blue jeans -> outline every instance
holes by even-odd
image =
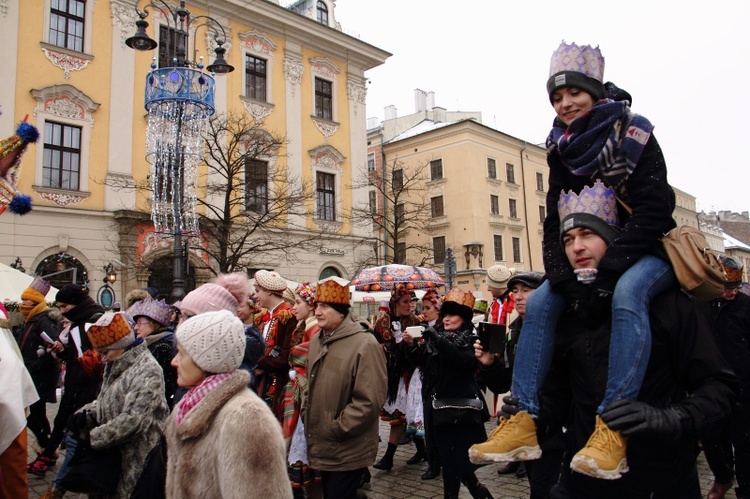
[[[597,411],[599,415],[609,403],[621,399],[635,399],[639,392],[647,366],[651,348],[651,335],[648,312],[652,299],[675,284],[676,280],[670,264],[654,256],[645,255],[620,277],[615,288],[612,301],[612,319],[607,384],[604,398]],[[519,409],[527,411],[530,415],[537,415],[539,411],[538,392],[548,373],[554,351],[554,336],[558,320],[565,307],[565,298],[551,289],[549,282],[545,281],[528,299],[526,313],[518,343],[513,373],[511,393],[519,399]]]
[[[52,487],[63,492],[67,492],[59,485],[60,480],[70,472],[70,461],[75,453],[76,447],[77,449],[78,440],[74,438],[66,431],[65,436],[66,450],[65,457],[57,476],[52,483]]]

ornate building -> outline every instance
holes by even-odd
[[[147,116],[143,106],[146,77],[151,62],[169,66],[159,58],[159,52],[135,52],[124,43],[135,32],[135,0],[71,0],[67,2],[6,0],[0,9],[0,40],[3,44],[2,61],[0,133],[7,137],[26,114],[39,129],[42,138],[25,152],[18,190],[31,196],[35,209],[23,218],[6,212],[0,219],[0,262],[9,263],[19,256],[29,272],[47,272],[52,265],[63,273],[76,267],[78,282],[84,275],[94,292],[105,276],[105,269],[110,262],[119,274],[114,286],[118,298],[133,288],[155,285],[167,296],[171,279],[172,239],[155,233],[150,217],[150,191],[141,188],[151,172],[145,157]],[[227,33],[226,59],[237,70],[216,78],[215,106],[217,113],[241,112],[262,121],[264,128],[287,139],[275,154],[265,158],[264,168],[284,169],[289,177],[311,185],[315,193],[307,203],[301,226],[312,232],[325,230],[332,234],[323,245],[312,250],[298,247],[296,263],[289,263],[279,254],[257,254],[242,263],[245,269],[272,268],[293,280],[315,280],[322,275],[349,275],[354,269],[354,259],[359,253],[371,251],[370,229],[353,227],[344,216],[354,203],[367,199],[367,193],[350,190],[352,166],[366,162],[365,71],[383,63],[390,54],[344,33],[334,16],[335,0],[300,1],[286,8],[273,1],[215,0],[186,5],[194,16],[205,14],[217,19]],[[188,288],[210,279],[217,268],[202,247],[213,242],[198,238],[190,242]],[[148,9],[148,36],[158,41],[175,40],[176,32],[167,25],[169,16],[157,9]],[[200,26],[190,32],[189,60],[212,53],[212,40]],[[281,237],[294,238],[281,223],[273,228]],[[255,186],[246,171],[241,182]]]

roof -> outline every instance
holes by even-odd
[[[724,245],[725,249],[739,249],[750,252],[750,246],[724,232]]]
[[[448,126],[463,120],[448,122],[436,122],[428,120],[425,120],[396,136],[387,142],[394,142],[412,137],[435,130]]]

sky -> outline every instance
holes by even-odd
[[[367,72],[367,117],[384,118],[383,107],[395,105],[400,117],[414,112],[414,88],[435,92],[435,105],[454,111],[481,111],[483,123],[527,142],[543,143],[555,117],[546,92],[550,56],[562,40],[599,46],[605,58],[605,78],[632,93],[633,111],[647,117],[655,126],[654,133],[665,155],[670,184],[696,197],[698,210],[750,211],[750,179],[748,154],[743,153],[743,123],[750,121],[750,2],[744,0],[701,3],[667,0],[616,2],[591,1],[561,2],[526,0],[379,0],[371,3],[360,0],[336,0],[335,17],[346,33],[393,54],[383,65]]]

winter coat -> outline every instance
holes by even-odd
[[[40,399],[47,402],[54,402],[56,389],[60,370],[51,352],[47,351],[48,344],[41,337],[41,333],[45,332],[53,341],[58,339],[57,325],[49,316],[49,309],[32,316],[22,325],[18,327],[15,334],[24,363],[33,381]]]
[[[695,444],[700,431],[726,414],[735,398],[736,379],[714,343],[707,323],[685,293],[673,288],[654,299],[650,312],[652,344],[648,365],[638,399],[654,407],[679,406],[688,417],[683,422],[683,435],[676,443],[656,437],[632,436],[628,438],[627,457],[630,471],[615,481],[601,480],[570,472],[569,467],[564,465],[563,481],[583,497],[634,498],[660,491],[664,497],[672,497],[671,492],[684,482],[695,465]],[[598,326],[585,325],[572,313],[565,313],[558,325],[554,357],[550,371],[540,392],[540,412],[537,422],[540,435],[565,425],[569,458],[584,446],[593,431],[596,413],[606,388],[611,320],[607,318]]]
[[[738,293],[731,301],[716,300],[712,302],[698,302],[698,306],[707,313],[711,323],[714,339],[720,351],[731,367],[740,382],[740,399],[744,405],[750,405],[750,297],[742,293]]]
[[[618,204],[619,217],[621,230],[615,238],[598,266],[599,272],[606,272],[619,277],[644,255],[651,254],[666,260],[660,238],[676,225],[672,217],[675,204],[674,192],[667,182],[667,171],[664,157],[655,137],[651,135],[633,172],[628,178],[624,185],[628,198],[628,204],[633,211],[630,215]],[[546,275],[554,289],[559,282],[576,279],[560,242],[560,219],[557,205],[562,190],[571,191],[579,194],[585,186],[592,186],[596,180],[590,177],[573,175],[561,160],[558,152],[547,155],[549,170],[549,188],[546,199],[547,215],[544,224],[543,257]]]
[[[347,471],[367,467],[373,464],[378,450],[378,430],[379,412],[386,400],[387,378],[385,358],[381,347],[369,330],[367,324],[359,322],[350,312],[329,337],[322,330],[311,338],[306,369],[308,377],[308,384],[303,400],[302,414],[307,440],[309,464],[314,469],[324,471]]]
[[[165,420],[168,414],[164,393],[164,383],[161,368],[147,349],[145,343],[141,341],[127,351],[110,365],[106,365],[101,391],[97,399],[83,407],[80,411],[94,412],[98,425],[90,431],[90,440],[92,449],[99,449],[117,446],[121,449],[122,465],[120,480],[114,498],[129,498],[137,480],[140,476],[147,454],[159,441]]]
[[[78,351],[71,336],[74,330],[78,330],[81,343],[81,349],[82,353],[92,348],[86,330],[86,324],[94,324],[104,312],[103,307],[87,296],[83,301],[64,314],[67,319],[71,321],[69,329],[69,339],[64,351],[57,356],[62,358],[67,366],[64,380],[65,392],[76,392],[76,401],[80,401],[79,407],[95,399],[100,389],[101,377],[97,375],[93,376],[86,373],[78,362]]]
[[[177,353],[174,333],[168,326],[157,330],[150,334],[145,340],[149,350],[162,369],[165,386],[165,398],[170,411],[174,404],[174,395],[177,388],[177,369],[170,364]]]
[[[373,328],[375,336],[385,352],[388,377],[388,383],[387,402],[394,403],[398,395],[398,389],[402,379],[408,384],[415,368],[408,360],[406,354],[406,345],[402,342],[396,342],[393,326],[394,322],[399,324],[401,332],[405,331],[407,327],[419,325],[421,320],[416,316],[411,314],[407,316],[395,317],[388,315],[384,315],[377,320]]]
[[[164,427],[168,453],[166,488],[166,497],[183,499],[198,498],[203,499],[216,498],[292,498],[292,491],[287,472],[284,442],[279,424],[265,402],[247,388],[250,376],[247,372],[238,370],[211,392],[185,415],[179,426],[175,428],[175,419],[179,406],[174,408]]]

